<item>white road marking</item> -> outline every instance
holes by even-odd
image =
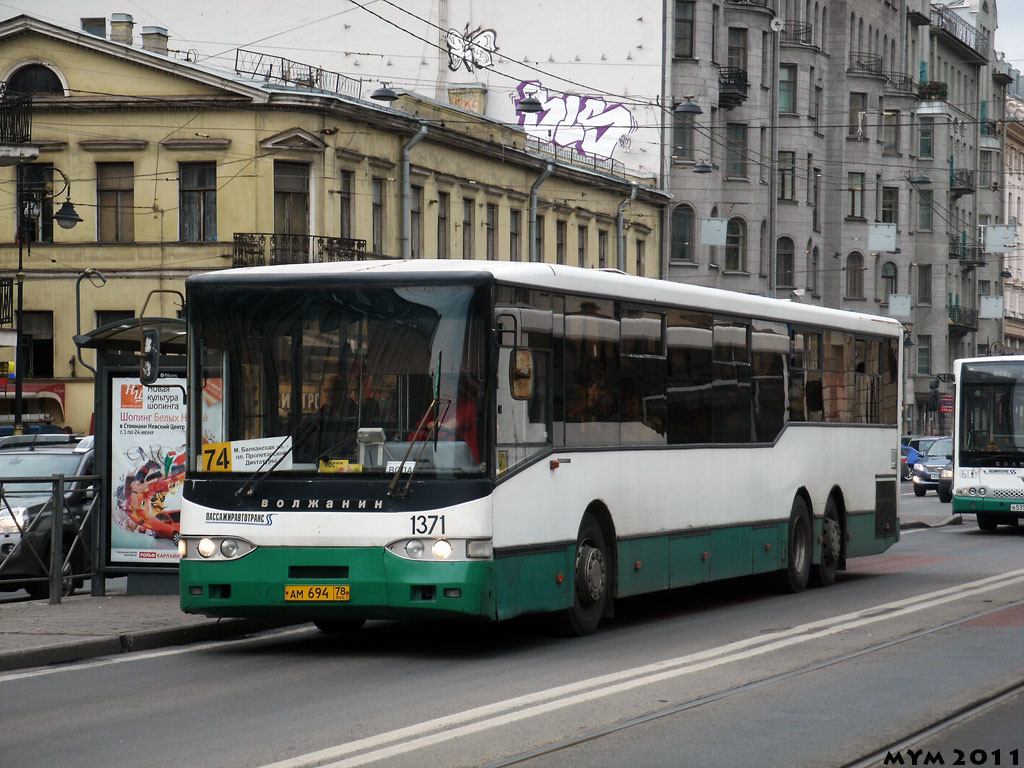
[[[956,586],[767,634],[755,636],[696,653],[592,678],[520,696],[265,765],[261,768],[346,768],[363,765],[440,744],[462,736],[491,729],[662,681],[698,672],[923,610],[956,600],[1024,582],[1024,568]]]

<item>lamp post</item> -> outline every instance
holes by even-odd
[[[23,255],[27,221],[31,217],[36,218],[40,216],[43,203],[56,197],[61,193],[31,190],[18,193],[18,267],[16,275],[17,288],[16,311],[15,384],[13,422],[13,434],[23,434],[23,307],[23,287],[25,276],[23,264]],[[70,200],[70,180],[64,172],[54,168],[62,177],[67,198],[53,218],[61,228],[70,229],[82,220]],[[28,255],[31,256],[31,240],[28,247]]]

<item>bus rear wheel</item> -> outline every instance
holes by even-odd
[[[808,509],[805,500],[800,496],[796,496],[793,501],[788,528],[788,542],[786,567],[779,574],[779,584],[781,591],[795,593],[803,591],[807,585],[810,573],[812,554],[812,534]]]
[[[563,635],[584,636],[595,631],[603,615],[609,592],[609,559],[603,531],[595,518],[588,513],[582,520],[578,534],[574,562],[573,606],[556,615],[556,627]]]
[[[830,497],[826,504],[822,524],[822,529],[820,562],[812,567],[811,574],[811,583],[815,586],[828,586],[834,583],[842,550],[842,531],[837,504],[834,499]]]

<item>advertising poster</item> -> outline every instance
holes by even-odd
[[[111,469],[111,511],[110,558],[112,564],[139,564],[170,565],[178,562],[177,543],[186,459],[186,409],[183,396],[185,379],[160,379],[161,383],[175,386],[143,386],[136,377],[114,378],[112,382]]]

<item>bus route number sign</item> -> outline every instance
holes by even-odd
[[[284,595],[285,601],[350,601],[350,585],[286,585]]]

